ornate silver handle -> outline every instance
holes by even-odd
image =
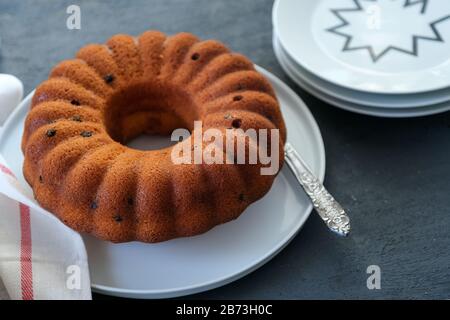
[[[316,178],[307,165],[290,143],[286,143],[285,148],[285,152],[286,162],[298,181],[312,201],[314,208],[331,231],[343,236],[347,236],[350,231],[350,220],[343,208],[341,206],[325,188],[321,182]]]

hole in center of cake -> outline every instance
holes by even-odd
[[[126,145],[131,148],[139,150],[158,150],[167,148],[173,146],[178,142],[171,141],[171,135],[139,135],[139,136],[127,142]]]
[[[191,131],[197,116],[196,108],[190,96],[180,88],[162,83],[138,83],[119,90],[108,99],[105,114],[105,121],[108,132],[113,139],[132,148],[143,150],[149,150],[162,149],[170,146],[176,143],[171,141],[171,135],[174,130],[184,128]]]

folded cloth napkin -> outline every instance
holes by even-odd
[[[90,282],[86,250],[81,236],[60,222],[57,218],[40,207],[21,185],[7,165],[4,159],[0,154],[0,277],[10,299],[21,299],[25,300],[40,299],[91,299]]]

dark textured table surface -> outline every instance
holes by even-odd
[[[228,44],[231,48],[248,56],[255,62],[277,75],[294,89],[305,101],[314,115],[322,132],[326,149],[327,161],[326,185],[348,210],[352,220],[353,233],[349,238],[341,239],[328,232],[316,215],[312,215],[299,234],[286,249],[264,266],[242,279],[224,287],[197,295],[192,298],[258,299],[340,298],[450,298],[450,113],[423,118],[394,120],[355,115],[330,106],[305,93],[286,77],[277,62],[272,50],[271,0],[134,0],[108,1],[0,0],[0,36],[2,40],[0,55],[0,72],[14,74],[23,80],[27,93],[47,77],[50,68],[60,60],[71,58],[80,47],[89,42],[103,42],[110,36],[117,33],[138,34],[148,29],[158,29],[170,34],[186,30],[205,38],[216,38]],[[82,13],[81,30],[67,30],[66,25],[66,7],[71,4],[80,4]],[[381,269],[381,290],[368,290],[366,269],[370,265],[379,265]],[[95,294],[94,298],[106,298]]]

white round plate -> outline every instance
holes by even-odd
[[[110,295],[135,298],[161,298],[174,297],[197,293],[224,285],[242,277],[261,266],[272,258],[290,242],[306,221],[312,209],[312,205],[286,166],[277,177],[271,190],[264,198],[251,206],[235,221],[216,227],[205,234],[189,238],[177,239],[157,244],[146,244],[134,242],[122,244],[114,244],[96,239],[90,236],[84,236],[89,259],[92,287],[94,291]],[[273,85],[280,102],[288,130],[289,140],[296,149],[300,152],[317,176],[323,181],[325,170],[325,151],[320,131],[313,117],[301,99],[287,86],[277,78],[263,69],[259,69]],[[24,120],[29,109],[32,95],[31,93],[13,113],[5,124],[3,134],[0,138],[0,152],[25,188],[30,191],[22,175],[23,156],[20,147]]]
[[[428,106],[450,101],[450,86],[445,89],[415,94],[379,94],[363,92],[349,89],[335,85],[320,78],[312,74],[295,62],[283,48],[274,29],[273,42],[273,46],[282,53],[287,63],[292,66],[291,71],[310,85],[317,88],[328,95],[344,101],[371,107],[402,108],[411,108]]]
[[[445,0],[276,0],[273,10],[273,24],[283,47],[295,61],[312,74],[336,85],[359,91],[388,94],[406,94],[426,92],[448,88],[450,84],[450,1]]]
[[[312,83],[305,81],[305,77],[300,77],[294,70],[294,66],[291,65],[290,62],[281,50],[279,50],[277,43],[274,41],[274,48],[275,54],[282,68],[291,79],[306,91],[320,99],[330,104],[345,110],[357,113],[379,117],[400,118],[425,116],[444,112],[450,110],[450,101],[434,105],[424,107],[406,108],[387,108],[373,107],[357,104],[340,99],[323,92],[321,87],[317,87]]]

